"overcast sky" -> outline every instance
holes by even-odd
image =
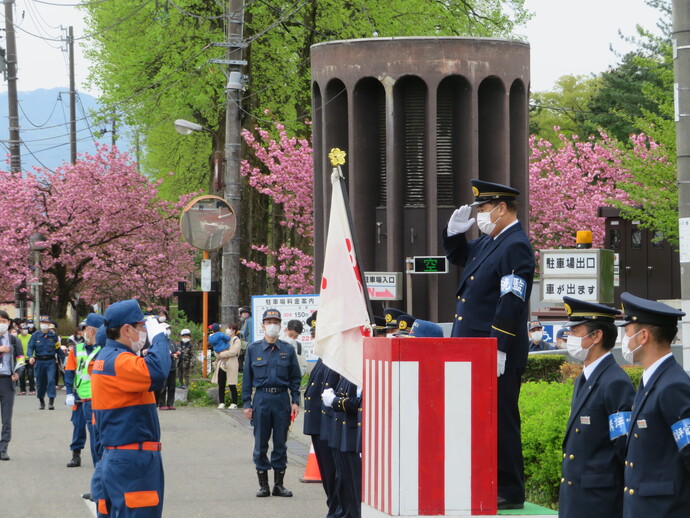
[[[523,31],[531,45],[531,91],[550,90],[557,78],[565,74],[587,74],[601,72],[618,61],[609,49],[611,45],[621,53],[631,48],[618,37],[619,30],[628,35],[634,34],[636,23],[653,29],[659,13],[645,5],[644,0],[526,0],[526,7],[536,13]],[[81,46],[85,30],[80,11],[73,7],[77,0],[16,0],[15,17],[19,68],[18,90],[25,91],[41,88],[67,87],[69,81],[67,56],[64,42],[60,41],[66,33],[59,27],[74,26],[76,64],[75,71],[78,90],[94,95],[98,93],[85,84],[88,73],[88,64],[83,57]],[[6,81],[0,83],[0,91],[6,91]],[[4,29],[4,10],[0,9],[3,19],[1,24]],[[0,45],[5,46],[3,35]]]

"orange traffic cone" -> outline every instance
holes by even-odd
[[[307,462],[304,476],[300,478],[300,482],[307,483],[321,483],[321,477],[313,445],[311,444]]]

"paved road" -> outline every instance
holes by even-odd
[[[206,408],[179,407],[176,411],[160,411],[165,475],[166,479],[164,513],[166,517],[208,517],[212,516],[239,517],[269,516],[278,518],[315,517],[325,516],[325,498],[321,484],[301,484],[298,479],[304,475],[309,441],[302,433],[301,413],[294,424],[289,443],[289,464],[286,476],[286,487],[296,495],[292,498],[273,497],[257,499],[254,495],[258,487],[255,470],[251,457],[253,438],[249,427],[240,410],[221,410]],[[8,451],[11,461],[0,463],[0,499],[3,518],[90,518],[95,512],[79,495],[88,490],[92,469],[90,455],[86,449],[81,468],[67,468],[72,429],[69,410],[64,404],[64,392],[58,392],[55,411],[39,411],[36,396],[17,396],[15,402],[12,439]]]

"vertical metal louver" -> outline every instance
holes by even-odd
[[[378,139],[378,157],[379,179],[379,195],[377,207],[385,209],[387,197],[387,184],[386,177],[387,171],[386,150],[386,109],[385,92],[379,91],[377,102]]]
[[[426,89],[423,83],[417,81],[406,83],[402,90],[403,96],[404,130],[404,170],[405,174],[404,195],[404,206],[423,206],[425,202],[425,160],[426,108]]]
[[[454,206],[453,193],[454,155],[453,143],[455,134],[454,121],[454,106],[451,87],[446,82],[438,92],[437,109],[436,148],[437,162],[436,166],[437,182],[437,189],[436,198],[439,206]]]

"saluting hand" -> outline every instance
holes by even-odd
[[[472,209],[468,205],[464,205],[454,211],[449,220],[447,228],[447,232],[448,236],[451,236],[467,232],[475,222],[475,218],[469,218]]]

